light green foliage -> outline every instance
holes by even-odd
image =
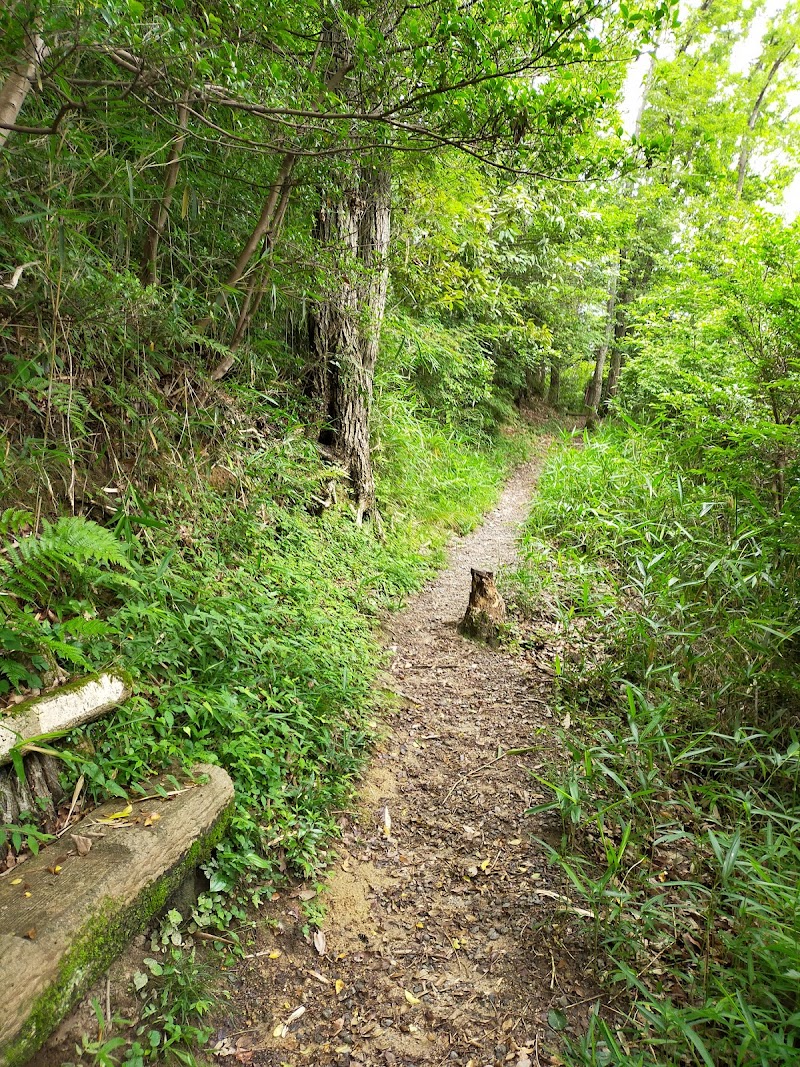
[[[214,1002],[207,992],[210,976],[196,960],[194,951],[189,953],[173,949],[166,960],[144,959],[145,971],[133,974],[132,986],[142,1003],[134,1035],[129,1036],[130,1021],[116,1016],[107,1020],[99,1003],[94,999],[92,1004],[97,1022],[97,1039],[84,1035],[80,1044],[75,1049],[77,1064],[83,1067],[142,1067],[146,1063],[167,1061],[194,1067],[197,1062],[194,1053],[208,1041],[211,1030],[201,1024]],[[77,1067],[74,1063],[63,1067]]]
[[[541,190],[528,180],[487,174],[450,152],[405,176],[392,272],[394,297],[410,314],[422,317],[432,341],[442,326],[461,350],[470,354],[474,374],[492,368],[494,384],[508,397],[518,398],[530,393],[530,377],[539,364],[557,361],[566,377],[563,400],[578,407],[593,350],[602,327],[606,266],[597,254],[607,230],[595,193],[567,186]],[[414,360],[414,346],[420,358],[411,364],[424,371],[430,366],[424,338],[410,328],[401,361]],[[434,366],[445,395],[452,386],[450,367],[463,374],[463,359]],[[475,394],[462,396],[458,387],[451,394],[460,399],[462,409],[475,402]]]
[[[491,409],[497,401],[492,387],[495,367],[481,342],[479,329],[471,325],[445,327],[439,320],[414,318],[402,313],[388,318],[384,328],[384,350],[388,356],[383,374],[389,392],[396,391],[397,397],[413,392],[435,417],[444,423],[456,419],[462,429],[469,427],[479,432],[491,430],[497,416]],[[383,425],[388,430],[392,418],[381,412]]]
[[[0,565],[0,695],[13,686],[42,687],[42,675],[59,659],[76,667],[87,667],[87,661],[81,652],[78,640],[96,638],[105,632],[104,624],[76,613],[76,608],[103,590],[119,593],[122,588],[130,588],[124,577],[111,571],[112,566],[127,570],[127,558],[123,548],[111,532],[83,517],[63,517],[52,523],[45,521],[39,534],[32,533],[34,517],[27,512],[9,508],[0,517],[0,535],[3,546]],[[61,600],[68,617],[57,618],[51,611],[54,598]]]
[[[672,426],[689,426],[705,439],[706,461],[721,479],[730,477],[733,487],[739,481],[742,462],[757,461],[758,488],[771,493],[780,508],[796,475],[796,431],[793,425],[800,409],[800,383],[797,360],[800,326],[797,267],[800,233],[797,222],[788,226],[761,212],[743,208],[723,231],[718,241],[710,242],[707,235],[694,234],[680,255],[669,255],[651,292],[639,301],[634,329],[639,352],[623,373],[621,401],[631,411],[660,417]]]
[[[544,476],[526,534],[531,553],[521,587],[544,583],[586,658],[562,664],[558,691],[575,725],[565,740],[573,761],[569,783],[552,779],[550,808],[560,810],[567,834],[559,860],[572,886],[593,911],[598,974],[627,990],[635,1005],[621,1046],[613,1029],[596,1017],[583,1040],[568,1042],[567,1061],[576,1064],[664,1065],[682,1063],[793,1064],[799,1040],[796,974],[800,973],[797,885],[800,877],[797,794],[800,757],[796,727],[799,694],[793,668],[800,623],[796,610],[800,585],[794,547],[798,522],[796,489],[790,493],[779,516],[759,499],[757,464],[739,452],[737,486],[728,467],[721,479],[706,458],[703,435],[685,436],[681,439],[636,426],[612,429],[555,457]],[[552,571],[545,544],[558,554],[558,568]]]

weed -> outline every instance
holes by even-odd
[[[724,488],[692,459],[689,441],[676,446],[651,430],[609,428],[579,451],[565,449],[546,470],[528,528],[528,562],[516,579],[520,611],[549,598],[551,617],[584,656],[562,660],[559,696],[574,725],[564,738],[570,769],[536,778],[551,796],[535,810],[558,810],[565,830],[562,849],[548,849],[592,914],[598,979],[632,1006],[627,1024],[611,1026],[600,1012],[581,1041],[566,1040],[564,1055],[568,1064],[651,1067],[692,1063],[714,1065],[795,1063],[800,1045],[800,918],[797,790],[800,748],[796,733],[796,684],[791,676],[798,581],[791,540],[796,502],[790,496],[780,517],[760,505],[743,464],[738,487],[726,467]],[[547,544],[558,554],[558,567],[549,566]]]

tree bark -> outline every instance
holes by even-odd
[[[635,289],[629,279],[624,284],[616,304],[613,322],[613,340],[608,375],[603,385],[600,404],[603,411],[607,410],[611,401],[616,395],[622,366],[624,358],[624,343],[628,328],[627,306],[631,303],[635,296]],[[624,253],[621,257],[621,266],[628,257]]]
[[[309,317],[313,384],[325,421],[320,440],[349,474],[356,502],[358,524],[375,511],[375,485],[370,452],[369,427],[375,365],[387,293],[390,225],[390,173],[387,167],[372,167],[361,164],[350,187],[334,198],[327,198],[320,207],[316,223],[316,238],[329,253],[332,275],[328,291]]]
[[[542,359],[532,368],[526,368],[526,392],[528,400],[536,396],[540,399],[544,399],[546,388],[546,382],[547,368],[544,360]]]
[[[486,642],[491,645],[496,644],[506,617],[506,609],[504,601],[496,586],[494,572],[471,568],[471,588],[468,606],[458,630],[462,635]]]
[[[560,393],[560,365],[556,359],[551,359],[550,364],[550,373],[547,400],[548,405],[554,407],[558,405]]]
[[[140,278],[144,285],[156,284],[158,280],[157,271],[157,263],[158,247],[166,225],[169,211],[180,168],[180,162],[186,139],[188,123],[188,101],[184,99],[178,103],[178,122],[179,132],[172,145],[165,175],[163,192],[160,202],[154,205],[149,224],[147,237],[143,254]]]
[[[601,399],[605,366],[606,360],[614,333],[617,286],[617,276],[615,272],[610,281],[607,303],[607,314],[604,338],[598,349],[593,376],[586,390],[584,397],[584,406],[592,412],[596,412]]]
[[[758,95],[748,118],[747,129],[743,135],[737,167],[737,177],[736,200],[741,199],[745,179],[751,150],[751,143],[750,138],[755,128],[768,89],[781,66],[794,48],[794,41],[773,61],[764,84]]]
[[[13,69],[7,76],[0,91],[0,149],[4,146],[20,112],[38,71],[49,52],[39,32],[33,32],[26,40],[26,44]]]

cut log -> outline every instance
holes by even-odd
[[[134,805],[126,818],[117,817],[126,807],[124,799],[106,803],[73,827],[71,834],[92,841],[90,850],[83,855],[63,841],[51,844],[0,880],[0,951],[4,964],[3,996],[0,1002],[0,1067],[17,1067],[28,1060],[76,1002],[162,906],[189,873],[208,856],[223,834],[233,803],[233,787],[227,772],[215,766],[197,766],[185,792],[168,799],[152,799]]]
[[[0,715],[0,765],[10,761],[12,749],[22,742],[46,735],[56,736],[97,718],[127,699],[131,691],[129,680],[122,674],[109,672],[87,677],[16,705],[11,714]]]
[[[506,618],[506,608],[502,597],[497,589],[493,572],[471,568],[472,582],[468,606],[458,631],[465,636],[484,641],[491,645],[497,644],[502,625]]]

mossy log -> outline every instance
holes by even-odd
[[[10,761],[12,749],[22,742],[63,734],[80,725],[92,721],[126,700],[131,694],[130,678],[120,672],[106,672],[79,679],[39,696],[27,699],[0,715],[0,765]]]
[[[91,849],[82,856],[70,838],[51,844],[0,880],[0,950],[4,967],[3,994],[0,1000],[0,1067],[24,1065],[81,996],[121,952],[129,939],[142,929],[194,867],[208,856],[223,834],[233,803],[233,786],[227,773],[216,766],[197,766],[185,792],[168,799],[151,799],[133,805],[129,816],[103,822],[127,807],[122,799],[103,804],[71,829],[71,836],[82,838],[81,852],[91,840]]]
[[[503,624],[506,618],[505,602],[496,587],[494,573],[471,568],[471,590],[467,609],[458,630],[462,635],[486,642],[492,645],[496,644]]]
[[[15,824],[23,820],[36,822],[46,833],[52,830],[61,796],[58,759],[37,751],[24,755],[25,778],[21,779],[10,763],[13,749],[17,748],[25,754],[25,742],[50,741],[78,726],[98,718],[127,699],[131,691],[130,678],[121,672],[106,672],[75,680],[61,687],[23,701],[0,714],[0,825]]]

